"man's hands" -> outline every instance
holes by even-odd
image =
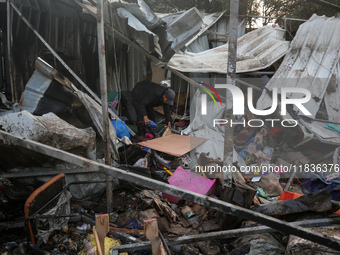
[[[150,125],[150,118],[149,120],[148,116],[144,116],[143,119],[144,117],[144,121],[145,125]],[[168,122],[168,126],[171,130],[172,127],[171,122]]]
[[[145,125],[149,125],[150,124],[150,120],[149,120],[148,116],[144,116],[144,121]]]

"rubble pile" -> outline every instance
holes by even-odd
[[[228,73],[224,66],[228,58],[228,44],[197,53],[182,51],[199,38],[208,41],[205,33],[223,14],[202,15],[195,7],[182,13],[160,18],[143,2],[108,1],[105,16],[108,26],[118,26],[119,37],[132,42],[149,57],[164,61],[162,67],[168,66],[174,73],[189,72],[198,76],[208,72],[211,78],[198,81],[185,77],[194,88],[185,92],[173,81],[168,81],[161,66],[153,75],[162,77],[162,82],[157,83],[146,78],[148,70],[140,72],[146,79],[137,83],[138,91],[119,89],[103,93],[101,99],[87,87],[80,89],[42,58],[38,57],[35,62],[35,69],[17,103],[11,102],[1,92],[0,119],[0,252],[5,255],[16,254],[184,254],[264,254],[338,254],[340,250],[340,125],[339,121],[340,47],[339,41],[340,19],[314,16],[301,25],[293,41],[287,42],[282,28],[266,26],[247,33],[238,39],[237,68],[238,77],[233,92],[221,97],[214,88],[224,88],[217,81],[221,74]],[[91,1],[83,1],[82,8],[88,12],[98,7]],[[322,41],[315,33],[315,27],[324,34]],[[101,108],[108,99],[109,109]],[[230,114],[241,109],[244,114]]]

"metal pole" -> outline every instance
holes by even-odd
[[[7,59],[8,69],[9,73],[8,74],[11,90],[11,101],[18,102],[18,98],[16,89],[15,85],[13,81],[12,64],[12,53],[11,49],[12,41],[12,27],[11,8],[10,4],[7,0]]]
[[[272,233],[277,232],[277,230],[264,226],[255,226],[257,227],[252,227],[213,232],[199,234],[186,236],[182,236],[172,239],[168,239],[164,241],[170,246],[178,245],[210,240],[219,239],[225,239],[238,237],[258,234],[267,233]],[[324,219],[317,219],[293,222],[291,223],[298,226],[307,227],[312,227],[329,226],[333,224],[339,224],[340,220],[339,218],[330,219],[326,218]],[[151,244],[148,240],[147,242],[130,244],[118,246],[113,247],[114,250],[118,250],[120,252],[129,252],[139,250],[151,250]]]
[[[105,145],[104,153],[105,157],[105,165],[111,165],[110,161],[110,146],[108,141],[109,135],[109,126],[108,119],[109,121],[108,112],[107,83],[106,61],[105,52],[105,42],[104,27],[103,10],[102,6],[103,0],[97,1],[97,28],[98,46],[99,68],[101,97],[102,107],[103,127],[104,137],[103,137]]]
[[[104,137],[103,135],[104,144],[104,148],[105,164],[111,166],[111,158],[109,136],[109,122],[108,107],[107,84],[106,57],[105,54],[105,43],[104,20],[104,10],[103,6],[104,0],[98,0],[97,3],[97,29],[98,47],[99,67],[100,81],[101,99],[102,105],[103,129]],[[113,196],[112,191],[113,187],[112,182],[112,177],[107,175],[108,181],[106,185],[107,207],[107,212],[109,213],[111,212]]]
[[[235,85],[236,73],[236,64],[237,46],[238,24],[239,0],[231,0],[230,5],[230,13],[229,26],[228,33],[229,31],[228,52],[228,59],[227,80],[227,84]],[[234,132],[233,127],[229,125],[225,125],[224,150],[224,160],[223,165],[227,167],[227,169],[232,166],[233,162],[233,146]],[[226,105],[225,116],[228,120],[233,118],[232,112],[232,108],[227,106],[233,104],[232,99],[231,92],[227,89],[226,96]],[[223,187],[232,187],[232,175],[231,171],[224,171],[223,174]]]
[[[48,49],[59,61],[65,68],[68,72],[69,71],[72,76],[87,90],[89,94],[94,97],[96,101],[100,103],[100,100],[96,94],[82,81],[79,77],[63,60],[53,49],[43,38],[35,29],[32,25],[23,15],[16,6],[11,0],[9,0],[12,7],[22,19],[26,24],[40,40]]]

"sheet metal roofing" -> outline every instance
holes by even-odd
[[[145,2],[141,0],[135,3],[117,0],[110,0],[104,3],[105,22],[121,33],[127,38],[140,46],[150,53],[153,54],[161,60],[166,62],[180,49],[187,43],[201,30],[203,22],[203,18],[197,8],[194,7],[178,15],[173,19],[166,22],[158,17],[156,15]],[[92,15],[96,15],[97,9],[93,0],[84,0],[84,12],[92,11]]]
[[[296,87],[308,89],[311,93],[312,99],[304,105],[312,115],[314,119],[324,97],[332,75],[336,75],[336,65],[340,57],[340,19],[333,17],[318,16],[314,14],[309,20],[301,25],[298,30],[296,35],[292,41],[290,49],[276,73],[266,86],[270,91],[275,87],[279,88],[284,87]],[[257,109],[264,109],[270,107],[272,101],[265,89],[257,103]],[[296,94],[287,95],[291,98],[299,98],[303,94]],[[299,109],[293,109],[299,114]],[[333,110],[327,114],[334,114]],[[340,114],[336,110],[335,114]]]
[[[265,26],[248,33],[238,39],[237,60],[237,73],[249,72],[263,69],[271,65],[286,54],[289,48],[289,42],[284,39],[285,31],[281,28],[269,26]],[[169,61],[169,66],[177,70],[184,72],[206,72],[227,73],[228,53],[228,44],[224,44],[224,45],[205,51],[198,53],[193,53],[187,52],[175,54]]]

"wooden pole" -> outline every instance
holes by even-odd
[[[11,89],[11,101],[16,102],[18,102],[18,97],[16,87],[13,80],[12,60],[12,35],[12,23],[11,6],[8,0],[7,3],[7,47],[8,75],[10,85]]]
[[[97,244],[98,250],[99,252],[99,247],[103,254],[105,254],[105,238],[110,229],[109,222],[109,215],[107,214],[103,214],[101,215],[96,215],[96,226],[95,228],[98,236],[99,244]]]
[[[98,0],[97,3],[97,27],[98,49],[99,64],[100,86],[101,96],[102,108],[103,126],[105,149],[104,147],[105,163],[107,165],[111,165],[110,147],[109,140],[109,126],[108,119],[109,121],[108,112],[107,83],[106,61],[105,50],[104,20],[104,12],[102,6],[104,0]]]
[[[100,81],[101,99],[102,105],[103,129],[104,137],[103,135],[104,145],[104,150],[105,164],[111,166],[111,157],[109,129],[108,101],[107,86],[106,56],[105,55],[105,43],[104,20],[104,15],[103,0],[99,0],[97,3],[97,29],[98,47],[99,67]],[[112,181],[112,176],[107,176],[108,180],[106,189],[107,201],[107,212],[110,213],[112,208],[113,195],[112,188],[113,190],[111,179]]]
[[[236,73],[236,66],[237,46],[238,24],[239,0],[230,0],[230,13],[229,26],[228,33],[229,31],[228,52],[228,59],[227,80],[227,84],[235,85]],[[229,125],[225,125],[224,151],[224,158],[223,165],[227,167],[226,170],[232,167],[233,161],[233,148],[234,132],[233,127]],[[227,105],[233,105],[231,93],[229,90],[226,90],[226,105],[225,116],[228,120],[233,118],[231,106],[229,110]],[[232,187],[232,171],[223,171],[223,187]]]

